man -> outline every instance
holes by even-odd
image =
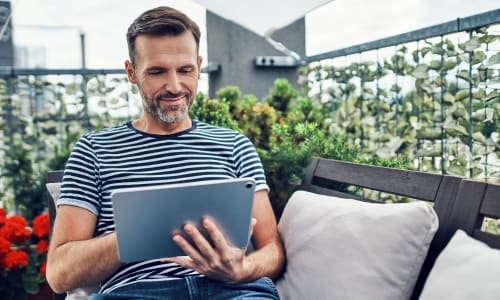
[[[139,87],[144,109],[140,118],[112,128],[84,135],[75,146],[66,166],[58,204],[58,209],[48,256],[47,279],[54,291],[63,292],[78,287],[101,283],[100,293],[93,299],[194,299],[243,299],[277,299],[278,295],[269,277],[276,277],[283,267],[285,256],[277,231],[276,221],[271,208],[261,163],[255,150],[247,138],[231,130],[213,126],[189,119],[188,111],[196,93],[202,59],[198,54],[200,34],[198,26],[180,11],[167,7],[159,7],[142,13],[130,26],[127,33],[130,60],[124,63],[129,81]],[[257,181],[254,201],[252,241],[255,251],[247,255],[246,249],[232,248],[211,219],[204,219],[202,223],[210,238],[205,238],[195,226],[187,225],[183,228],[193,241],[192,245],[179,234],[171,237],[187,256],[167,258],[122,265],[118,259],[116,236],[110,197],[112,191],[116,188],[252,176]]]

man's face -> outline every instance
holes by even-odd
[[[188,110],[191,105],[196,94],[202,59],[197,53],[196,43],[191,32],[187,31],[177,36],[163,36],[139,35],[135,41],[135,69],[130,62],[125,63],[130,82],[137,84],[141,94],[145,113],[166,124],[174,124],[179,123],[188,117]]]

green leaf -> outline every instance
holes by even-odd
[[[428,139],[433,140],[442,138],[441,137],[441,132],[437,130],[429,128],[424,128],[424,129],[419,131],[417,134],[417,138],[422,139]]]
[[[445,103],[452,104],[455,102],[455,97],[451,94],[452,93],[446,92],[443,97],[443,100]]]
[[[469,41],[465,42],[464,47],[464,51],[468,51],[469,52],[474,50],[480,47],[481,45],[479,38],[477,36],[473,36]]]
[[[477,122],[483,121],[481,122],[493,122],[495,111],[493,108],[482,108],[472,113],[472,120],[473,120]]]
[[[456,77],[464,80],[468,82],[470,82],[469,72],[466,70],[461,70],[456,76]]]
[[[497,53],[490,57],[487,62],[486,65],[486,66],[490,67],[496,65],[496,64],[500,64],[500,52],[497,52]]]
[[[447,79],[443,79],[440,77],[436,77],[434,80],[434,84],[439,87],[447,87],[448,85],[447,81],[445,80]]]
[[[433,46],[431,50],[431,53],[439,55],[443,55],[445,52],[445,48],[444,50],[441,46],[437,45],[435,46]]]
[[[429,69],[435,70],[439,70],[441,67],[441,61],[439,60],[433,60],[430,62]]]
[[[443,71],[446,72],[454,68],[457,64],[456,60],[454,59],[449,59],[445,61],[443,67]]]
[[[469,94],[469,90],[467,89],[461,89],[463,90],[459,90],[455,95],[455,99],[456,101],[460,101],[466,98],[468,98]]]
[[[427,56],[425,55],[431,51],[431,47],[423,47],[421,50],[421,56],[423,57]]]
[[[484,51],[474,51],[472,58],[471,64],[474,65],[481,63],[486,60],[486,55]]]
[[[493,42],[497,40],[498,39],[500,39],[500,35],[488,34],[485,35],[480,37],[479,40],[482,43],[488,44]]]
[[[468,132],[467,132],[466,128],[460,125],[446,125],[448,126],[443,125],[443,127],[446,133],[453,136],[468,136]]]
[[[487,145],[487,140],[485,136],[480,132],[474,132],[472,135],[472,139],[475,141],[479,142],[485,146]]]
[[[416,79],[427,79],[428,77],[428,73],[427,71],[429,67],[427,64],[421,64],[417,65],[412,74]]]
[[[496,90],[493,90],[484,97],[483,100],[484,101],[488,104],[486,105],[491,105],[495,102],[491,100],[498,100],[500,97],[500,91]]]
[[[449,164],[451,165],[446,170],[448,174],[458,175],[461,176],[465,176],[467,172],[468,171],[466,167],[462,165],[453,164]]]
[[[431,149],[420,149],[416,151],[415,156],[420,157],[437,157],[441,156],[441,150],[440,146],[436,145]]]

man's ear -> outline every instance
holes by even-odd
[[[136,84],[137,82],[135,74],[135,70],[133,65],[131,61],[130,60],[126,60],[125,63],[125,71],[126,69],[128,79],[130,83]]]
[[[200,79],[201,73],[201,67],[203,59],[202,56],[198,56],[197,62],[198,66],[198,79]]]

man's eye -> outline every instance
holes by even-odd
[[[158,75],[162,73],[162,71],[160,70],[152,70],[147,73],[150,75]]]
[[[192,69],[190,68],[183,68],[178,70],[180,71],[178,72],[183,73],[190,73]]]

